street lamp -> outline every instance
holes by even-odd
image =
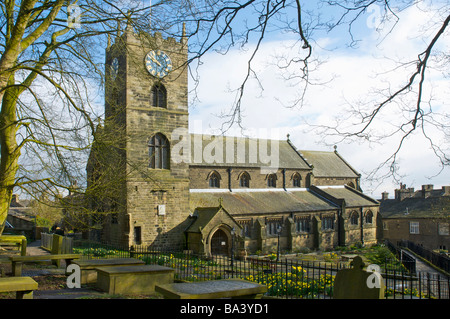
[[[277,255],[276,259],[277,263],[279,261],[280,251],[280,237],[282,228],[281,225],[278,225],[277,230]]]
[[[231,234],[231,271],[233,275],[234,269],[233,270],[234,265],[234,249],[235,251],[234,242],[235,232],[235,228],[233,227],[230,232]]]

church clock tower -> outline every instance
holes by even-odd
[[[118,139],[114,149],[121,156],[119,173],[114,174],[120,187],[116,195],[115,217],[104,223],[102,239],[127,245],[150,245],[156,248],[181,248],[184,244],[184,231],[189,213],[189,163],[172,159],[171,149],[178,142],[180,132],[188,133],[188,115],[187,42],[184,31],[180,41],[170,38],[164,39],[159,33],[142,35],[137,35],[128,26],[123,34],[117,37],[113,45],[108,45],[106,52],[105,115],[105,130]]]

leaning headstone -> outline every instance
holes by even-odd
[[[385,288],[383,279],[375,267],[369,266],[367,271],[363,269],[365,265],[360,256],[353,257],[352,266],[354,267],[350,269],[342,269],[337,272],[334,282],[334,286],[333,299],[380,299],[384,298],[384,292]]]

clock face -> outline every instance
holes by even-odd
[[[119,63],[117,58],[114,58],[112,62],[110,67],[111,69],[111,77],[113,81],[114,81],[118,73]]]
[[[160,50],[153,50],[148,53],[145,58],[145,65],[147,69],[150,74],[156,77],[161,78],[165,77],[172,69],[172,63],[170,58],[167,54]]]

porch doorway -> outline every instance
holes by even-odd
[[[229,255],[230,247],[229,241],[229,237],[224,230],[218,228],[212,236],[211,239],[211,254],[216,255]]]

